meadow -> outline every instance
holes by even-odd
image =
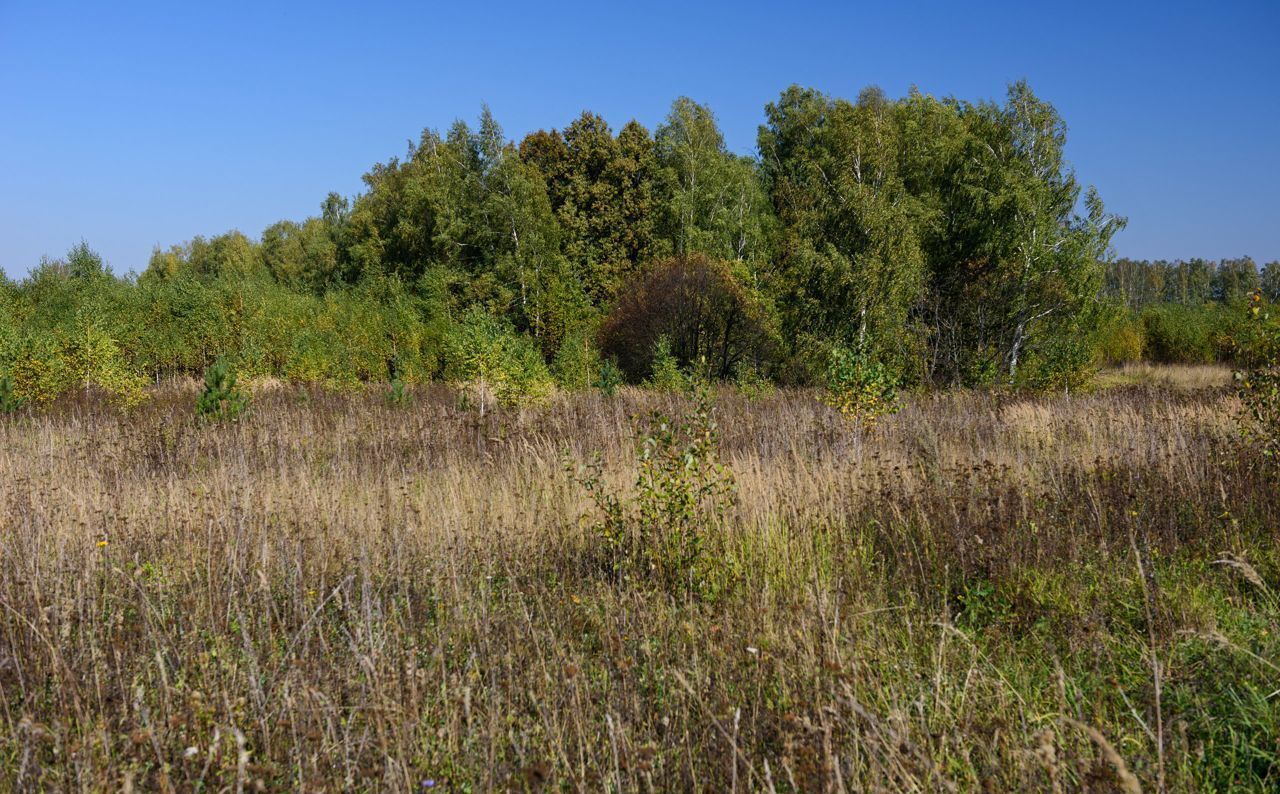
[[[0,789],[25,790],[246,791],[1261,791],[1280,787],[1280,490],[1267,460],[1240,439],[1237,400],[1222,369],[1144,369],[1110,373],[1096,391],[1044,394],[957,390],[909,395],[902,410],[868,427],[839,415],[806,389],[716,390],[700,399],[625,386],[614,396],[560,393],[542,405],[502,406],[440,386],[419,386],[393,401],[379,388],[344,393],[291,385],[260,387],[237,422],[200,422],[190,387],[164,386],[127,413],[100,395],[71,392],[43,410],[0,418]]]

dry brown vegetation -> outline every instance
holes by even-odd
[[[17,789],[253,790],[922,791],[1271,789],[1280,781],[1277,653],[1280,496],[1261,460],[1237,443],[1233,397],[1220,390],[1134,386],[1083,396],[1026,397],[960,392],[913,398],[902,412],[869,431],[842,419],[805,392],[781,391],[754,401],[728,391],[718,394],[719,449],[737,487],[731,506],[701,524],[708,583],[692,590],[600,566],[599,512],[570,469],[599,456],[604,487],[624,497],[637,479],[637,415],[686,412],[686,399],[641,391],[561,397],[546,407],[476,412],[443,388],[416,391],[408,404],[285,387],[262,392],[238,424],[200,424],[188,392],[169,389],[127,416],[94,398],[69,398],[46,412],[0,420],[0,786]]]
[[[1127,385],[1141,385],[1185,389],[1202,389],[1226,386],[1231,383],[1233,374],[1229,366],[1218,364],[1155,364],[1144,362],[1136,362],[1102,371],[1096,378],[1098,385],[1104,388]]]

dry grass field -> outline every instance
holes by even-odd
[[[559,397],[543,408],[476,410],[442,387],[415,390],[406,405],[392,405],[378,392],[348,395],[281,387],[262,391],[237,424],[197,422],[190,392],[168,389],[128,415],[87,396],[0,421],[0,789],[179,791],[1170,791],[1273,790],[1280,785],[1280,490],[1260,459],[1239,443],[1232,396],[1224,389],[1151,378],[1089,394],[1036,397],[962,392],[912,397],[903,411],[868,431],[839,417],[806,392],[780,391],[752,400],[727,390],[717,394],[713,419],[678,433],[691,401],[642,391]],[[636,495],[666,454],[688,467]],[[636,544],[678,535],[674,562]],[[653,410],[677,420],[674,442],[648,417]]]

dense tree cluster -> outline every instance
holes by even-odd
[[[1158,304],[1178,304],[1186,306],[1199,306],[1210,302],[1233,304],[1245,299],[1253,290],[1260,289],[1273,301],[1280,299],[1280,262],[1270,262],[1260,269],[1250,257],[1244,257],[1216,261],[1197,259],[1169,261],[1162,260],[1152,261],[1121,258],[1108,262],[1104,291],[1107,296],[1135,310]]]
[[[1002,102],[938,99],[914,90],[895,101],[872,87],[852,101],[793,86],[766,107],[755,158],[731,153],[709,107],[681,97],[653,132],[633,120],[615,132],[600,116],[587,112],[560,130],[541,130],[511,142],[486,108],[475,127],[458,121],[444,134],[427,129],[402,158],[375,165],[365,176],[365,192],[350,200],[331,193],[317,217],[271,225],[257,241],[237,231],[155,252],[142,274],[117,278],[83,245],[62,261],[41,263],[23,282],[0,284],[0,367],[35,398],[77,382],[71,349],[93,339],[103,368],[136,378],[194,374],[219,358],[232,358],[244,374],[328,382],[461,377],[482,360],[525,369],[511,383],[591,384],[593,371],[613,356],[631,380],[644,380],[659,342],[683,365],[722,378],[744,369],[787,383],[822,379],[834,350],[890,373],[905,386],[998,383],[1035,387],[1074,382],[1095,360],[1109,292],[1127,299],[1157,289],[1116,265],[1106,269],[1110,240],[1123,223],[1078,183],[1063,155],[1065,124],[1053,107],[1017,82]],[[1236,295],[1253,282],[1212,276],[1208,294]],[[1187,301],[1200,290],[1198,273],[1185,277]],[[1165,278],[1157,290],[1164,297],[1176,279]]]

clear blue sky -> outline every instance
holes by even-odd
[[[404,152],[407,139],[490,105],[510,138],[540,127],[563,127],[585,107],[600,113],[616,128],[633,116],[652,128],[679,94],[712,105],[733,150],[751,152],[765,104],[793,81],[849,98],[871,83],[898,97],[914,83],[927,93],[973,99],[1002,96],[1007,82],[1023,77],[1059,108],[1070,126],[1068,154],[1083,182],[1096,184],[1110,208],[1131,218],[1116,244],[1119,254],[1148,258],[1252,256],[1260,262],[1280,257],[1280,0],[1244,2],[910,3],[664,3],[166,3],[0,2],[0,269],[21,277],[45,255],[59,256],[83,237],[119,272],[143,269],[153,247],[237,228],[254,237],[275,220],[313,215],[327,191],[356,194],[368,166]]]

